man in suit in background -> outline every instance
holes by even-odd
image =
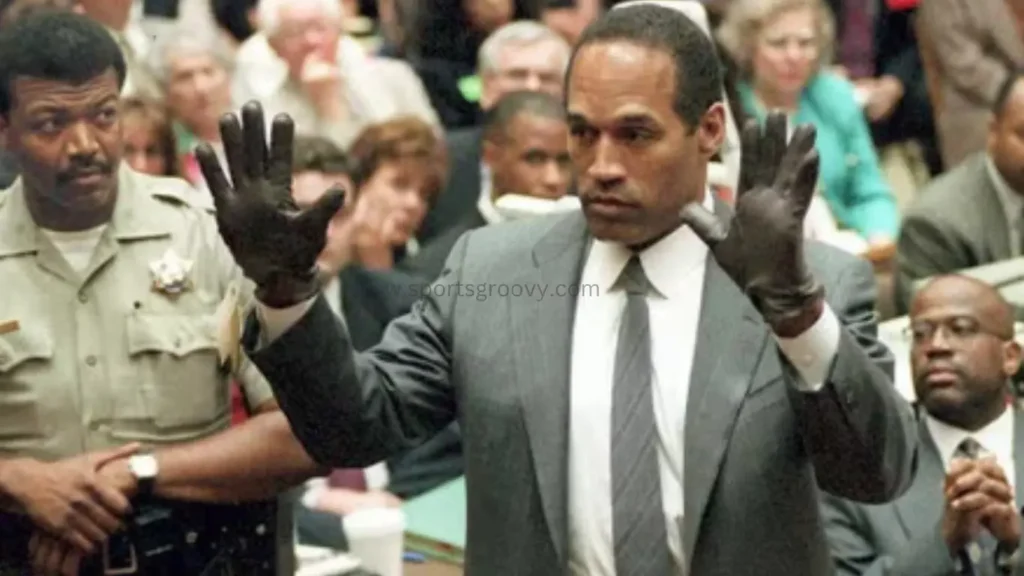
[[[480,107],[485,114],[494,107],[503,96],[511,92],[527,90],[546,93],[561,99],[563,89],[562,82],[571,47],[553,31],[541,24],[531,21],[517,21],[506,25],[493,32],[481,46],[478,56],[478,72],[481,82]],[[448,134],[449,182],[424,220],[418,236],[422,243],[429,241],[478,213],[478,202],[485,197],[484,184],[490,177],[482,158],[483,127],[471,127],[453,131]]]
[[[504,95],[491,110],[483,128],[483,170],[486,174],[475,209],[420,249],[416,255],[402,261],[398,267],[425,278],[433,279],[439,276],[451,250],[461,235],[470,230],[503,221],[504,217],[495,205],[496,200],[505,194],[516,194],[545,199],[558,199],[567,194],[572,181],[572,172],[568,149],[569,134],[564,105],[558,98],[542,92],[519,91]]]
[[[1024,76],[1015,72],[1003,84],[997,96],[988,131],[987,152],[976,154],[956,168],[929,183],[906,213],[897,246],[896,305],[898,313],[905,314],[912,296],[914,283],[921,279],[1024,255],[1024,147],[1020,143],[1020,135],[1024,130]]]
[[[296,528],[301,542],[321,546],[339,546],[346,542],[338,517],[362,507],[400,504],[399,498],[414,497],[462,474],[461,442],[457,425],[453,424],[424,444],[384,462],[378,462],[364,469],[337,471],[324,481],[314,480],[315,486],[296,507]],[[357,198],[351,196],[350,203],[333,218],[329,226],[328,241],[319,261],[320,272],[325,275],[323,294],[333,310],[344,322],[356,350],[367,350],[379,342],[388,323],[409,311],[427,284],[418,277],[392,270],[369,270],[359,265],[354,242],[355,228],[363,225],[355,208]],[[350,164],[344,152],[327,138],[300,135],[295,142],[293,157],[293,194],[300,209],[312,206],[330,186],[340,185],[351,190]]]
[[[457,242],[444,273],[411,312],[390,325],[381,344],[361,355],[319,294],[313,266],[326,222],[342,203],[339,193],[327,193],[312,209],[296,213],[288,204],[280,163],[290,143],[291,123],[279,117],[266,152],[263,112],[255,101],[223,121],[224,141],[240,143],[230,154],[233,190],[210,146],[198,149],[215,200],[221,235],[257,287],[258,315],[251,317],[242,343],[271,382],[296,434],[317,460],[334,465],[365,465],[417,444],[457,419],[464,434],[468,508],[466,574],[496,576],[516,574],[698,574],[702,576],[820,576],[832,570],[818,507],[818,488],[858,501],[883,502],[899,497],[912,480],[917,441],[912,413],[891,384],[891,355],[876,339],[873,276],[866,262],[802,239],[802,220],[818,178],[813,126],[798,126],[788,144],[785,115],[771,114],[764,129],[753,123],[744,131],[744,168],[735,217],[724,223],[707,188],[707,165],[726,133],[720,66],[711,41],[691,19],[670,8],[646,5],[616,9],[588,28],[576,48],[566,83],[573,159],[583,211],[473,230]]]
[[[1010,574],[1021,536],[1019,515],[1013,503],[1024,500],[1019,487],[1024,478],[1024,418],[1012,406],[1008,381],[1020,366],[1021,348],[1014,340],[1014,311],[995,289],[969,277],[951,275],[935,278],[915,296],[909,322],[912,335],[911,363],[920,416],[919,431],[922,446],[915,482],[903,497],[886,505],[862,505],[825,494],[823,504],[827,533],[840,576],[920,576],[960,574]],[[978,448],[992,459],[971,460]],[[959,481],[963,486],[951,489]]]

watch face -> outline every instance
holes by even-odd
[[[134,475],[138,478],[148,479],[153,478],[157,475],[158,469],[156,458],[151,455],[140,455],[130,458],[129,465]]]

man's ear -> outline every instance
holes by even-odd
[[[4,150],[8,150],[8,142],[9,126],[8,119],[6,115],[0,114],[0,149]]]
[[[1008,378],[1014,376],[1019,370],[1021,366],[1022,350],[1020,345],[1014,340],[1004,344],[1004,353],[1003,372]]]
[[[718,152],[725,138],[726,132],[726,117],[724,103],[716,102],[702,115],[700,123],[697,127],[698,147],[704,157],[709,158]]]
[[[484,140],[482,143],[482,154],[481,158],[488,167],[492,167],[498,161],[500,152],[499,147],[496,143],[489,140]]]

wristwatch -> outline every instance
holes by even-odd
[[[148,495],[152,494],[155,481],[159,471],[158,461],[154,455],[149,453],[144,453],[131,456],[128,460],[128,465],[129,469],[135,478],[137,483],[137,491],[139,495]]]

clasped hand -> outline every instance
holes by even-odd
[[[982,529],[990,532],[1008,553],[1017,549],[1021,536],[1020,518],[1013,501],[1013,491],[1001,467],[991,458],[976,460],[954,459],[947,476],[944,487],[945,507],[941,525],[943,538],[951,554],[955,555],[966,545],[977,538]]]
[[[215,204],[218,227],[222,237],[241,269],[257,285],[256,298],[266,305],[280,308],[296,304],[317,294],[320,290],[316,262],[325,245],[328,223],[343,204],[343,190],[336,188],[329,190],[308,210],[300,211],[291,195],[294,124],[287,115],[279,115],[273,120],[269,148],[265,136],[266,127],[261,106],[256,102],[249,102],[241,110],[241,125],[233,113],[224,115],[220,122],[220,130],[231,181],[229,182],[212,147],[206,143],[197,146],[196,155]]]
[[[708,246],[719,265],[748,296],[767,322],[781,336],[795,336],[811,326],[820,314],[823,303],[823,290],[806,267],[804,252],[803,222],[816,188],[818,176],[818,156],[814,147],[815,131],[812,125],[798,125],[787,145],[787,119],[783,113],[770,113],[763,129],[754,121],[747,123],[741,134],[741,170],[734,215],[727,223],[698,203],[687,204],[680,216]]]
[[[123,520],[132,510],[130,500],[136,488],[134,479],[127,469],[126,458],[140,449],[136,443],[112,450],[89,454],[55,462],[44,462],[27,459],[10,460],[5,467],[3,485],[20,509],[30,518],[37,530],[29,544],[29,553],[35,574],[76,575],[81,559],[98,551],[110,535],[124,528]]]

